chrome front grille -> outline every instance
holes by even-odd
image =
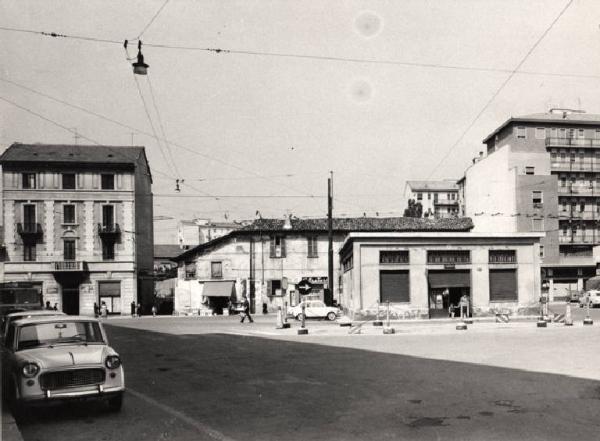
[[[54,390],[75,387],[102,384],[105,380],[105,370],[100,368],[93,368],[91,369],[77,369],[62,371],[45,373],[41,375],[39,380],[42,390]]]

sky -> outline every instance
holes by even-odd
[[[459,178],[483,146],[481,140],[511,116],[543,112],[553,107],[579,108],[600,115],[600,2],[593,0],[399,0],[387,1],[197,0],[1,0],[0,9],[0,150],[15,142],[145,145],[153,176],[155,243],[175,243],[178,220],[200,218],[224,221],[255,219],[257,211],[264,217],[325,217],[327,212],[327,179],[333,171],[334,216],[401,216],[406,205],[403,195],[406,180]],[[128,57],[135,57],[139,37],[149,74],[135,77]],[[62,34],[68,37],[50,37],[39,32]],[[129,40],[127,54],[122,43]]]

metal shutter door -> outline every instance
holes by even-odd
[[[389,300],[391,302],[410,302],[409,281],[409,271],[380,271],[380,301],[385,302]]]
[[[490,301],[518,301],[517,282],[517,276],[516,269],[490,269]]]

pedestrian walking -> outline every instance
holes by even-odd
[[[130,310],[132,318],[133,317],[135,317],[136,313],[136,305],[134,301],[132,301],[130,305]]]
[[[137,310],[137,317],[141,317],[142,313],[142,310],[141,305],[142,304],[138,303],[136,308]]]
[[[46,301],[45,305],[45,309],[47,310],[51,310],[53,309],[51,305],[50,301]]]
[[[97,303],[95,301],[93,306],[94,312],[94,316],[96,319],[99,315],[99,307]]]
[[[253,320],[250,314],[250,305],[248,300],[246,296],[244,294],[243,299],[243,310],[241,320],[240,322],[243,323],[246,317],[250,321],[248,322],[253,323]]]
[[[153,317],[157,316],[156,315],[157,311],[156,305],[153,305],[151,310],[152,312]]]
[[[54,311],[58,311],[58,304],[56,303],[54,303],[53,309]]]

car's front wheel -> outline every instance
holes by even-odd
[[[121,410],[123,402],[123,393],[119,393],[119,394],[115,396],[108,399],[108,407],[111,412],[117,412]]]
[[[333,312],[329,312],[327,315],[327,319],[331,321],[334,321],[336,318],[336,314]]]

